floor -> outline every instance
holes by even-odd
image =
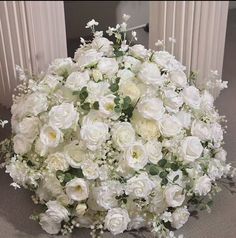
[[[0,197],[0,238],[47,238],[51,237],[43,232],[37,223],[29,219],[29,217],[35,208],[30,198],[30,193],[22,189],[16,191],[8,185],[11,183],[11,179],[1,169],[0,174],[0,186],[1,190]],[[177,234],[183,233],[185,238],[236,238],[236,195],[231,195],[228,191],[224,190],[217,197],[214,204],[212,213],[210,214],[204,212],[200,214],[200,219],[198,220],[191,218],[187,224]],[[226,42],[224,66],[223,71],[223,79],[229,81],[229,88],[223,92],[216,103],[220,113],[227,116],[228,122],[228,132],[225,136],[225,147],[228,152],[228,160],[233,162],[236,167],[236,161],[235,157],[236,153],[236,110],[235,106],[236,102],[236,9],[231,11],[230,10]],[[71,237],[90,238],[89,231],[85,229],[78,229]],[[128,238],[135,237],[151,237],[150,233],[144,233],[128,234],[126,233],[117,237],[119,238],[124,237]],[[10,118],[9,110],[1,107],[0,110],[0,118],[6,119]],[[4,138],[10,133],[10,127],[8,125],[5,131],[0,128],[0,139]],[[104,238],[111,238],[112,236],[105,233]]]

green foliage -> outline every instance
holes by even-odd
[[[159,166],[163,168],[163,166],[164,168],[167,163],[167,160],[165,159],[161,159],[158,163]]]
[[[150,175],[154,175],[152,176],[157,175],[159,174],[159,170],[158,170],[157,166],[153,165],[149,168],[149,171]]]

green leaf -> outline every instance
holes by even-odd
[[[163,178],[161,182],[162,187],[163,186],[167,184],[168,182],[167,178]]]
[[[164,167],[166,165],[167,161],[166,159],[161,159],[158,163],[158,164],[160,167]]]
[[[118,91],[119,87],[120,86],[116,83],[114,83],[110,85],[109,89],[113,92],[114,92]]]
[[[98,110],[99,110],[99,102],[97,101],[96,100],[93,104],[93,109]]]
[[[173,163],[171,164],[171,168],[173,171],[177,171],[179,168],[178,164]]]
[[[162,178],[166,178],[168,173],[166,171],[163,171],[159,174],[160,178],[164,179]]]
[[[116,57],[120,57],[124,55],[124,52],[122,51],[117,50],[117,51],[114,52],[114,53]]]
[[[118,96],[114,99],[114,103],[117,105],[119,105],[120,101],[120,97]]]
[[[116,106],[115,105],[114,110],[116,113],[120,113],[122,111],[120,107],[118,106]]]
[[[79,96],[80,99],[83,103],[85,100],[88,96],[87,87],[83,87],[80,92],[79,95]]]
[[[123,100],[123,108],[124,110],[128,109],[130,104],[131,104],[131,98],[128,96],[126,96]]]
[[[79,95],[80,93],[80,91],[73,91],[73,93],[71,94],[75,95]]]
[[[87,102],[83,104],[82,103],[81,107],[83,110],[88,111],[90,110],[90,103]]]
[[[179,175],[176,175],[173,180],[173,182],[177,181],[179,177]]]
[[[70,181],[74,178],[76,177],[74,175],[67,172],[66,174],[65,172],[64,179],[64,183],[66,183]]]
[[[157,167],[155,166],[151,166],[149,170],[149,173],[152,175],[158,175],[159,171]]]
[[[75,176],[75,177],[82,178],[84,177],[83,173],[81,168],[70,168],[69,172],[71,172],[69,173]]]

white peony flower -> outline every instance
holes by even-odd
[[[151,141],[147,141],[147,144],[146,142],[145,147],[147,152],[148,158],[151,163],[155,164],[159,163],[157,162],[162,159],[162,147],[161,143],[155,140],[149,140]]]
[[[191,124],[191,116],[192,118],[191,114],[184,111],[180,111],[176,114],[176,118],[177,117],[184,128],[189,129]]]
[[[211,138],[210,130],[209,126],[205,123],[201,121],[196,120],[194,121],[193,122],[191,128],[191,133],[192,135],[197,137],[201,140],[203,141],[208,140]]]
[[[201,196],[205,196],[206,195],[210,192],[211,188],[211,179],[206,175],[200,177],[194,181],[194,187],[193,189],[194,193],[195,193]]]
[[[184,88],[182,95],[183,95],[183,99],[186,104],[194,109],[199,109],[200,107],[201,100],[199,91],[196,87],[192,86],[187,86],[189,87]]]
[[[144,98],[138,103],[137,107],[138,111],[144,118],[149,119],[157,120],[157,121],[161,119],[165,111],[164,107],[163,106],[163,102],[158,98]]]
[[[173,84],[177,87],[184,88],[187,84],[187,79],[186,74],[182,71],[178,71],[174,70],[176,71],[172,71],[169,73],[171,82],[173,82]]]
[[[87,70],[83,72],[72,72],[67,78],[65,83],[65,87],[71,89],[73,91],[80,90],[84,87],[88,85],[87,84],[90,79],[89,73]]]
[[[112,137],[112,139],[114,143],[119,149],[123,150],[133,144],[135,140],[135,132],[131,124],[127,122],[122,122],[114,125],[111,131]]]
[[[44,163],[45,163],[47,168],[51,171],[58,171],[58,170],[62,171],[66,171],[69,167],[69,165],[65,158],[65,155],[63,153],[57,152],[53,154],[50,154],[47,158]]]
[[[104,143],[106,140],[108,136],[108,125],[102,122],[92,122],[90,123],[84,123],[81,128],[80,134],[81,138],[85,143],[88,149],[94,151],[100,148],[102,143]]]
[[[144,62],[141,66],[140,70],[138,74],[138,78],[145,84],[155,86],[162,85],[164,81],[164,79],[161,75],[160,71],[158,67],[155,63]]]
[[[105,74],[110,77],[114,75],[116,72],[117,74],[118,69],[119,69],[117,61],[113,58],[106,58],[104,57],[100,59],[97,68],[98,66],[98,70],[103,74]]]
[[[83,174],[86,178],[90,180],[94,180],[94,179],[98,178],[99,174],[99,169],[98,164],[92,161],[84,161],[83,163],[82,161],[81,167]]]
[[[147,49],[146,50],[144,46],[140,44],[137,44],[129,48],[129,50],[130,54],[136,58],[141,59],[142,59],[146,58],[148,54],[148,50]]]
[[[13,137],[13,148],[15,153],[21,155],[23,155],[30,151],[32,144],[31,140],[27,139],[24,135],[18,134]]]
[[[159,126],[161,134],[166,137],[171,137],[176,135],[179,134],[182,128],[182,125],[178,119],[173,115],[166,114],[160,121]]]
[[[184,207],[176,208],[176,209],[172,214],[172,219],[171,226],[176,229],[179,229],[180,228],[187,222],[190,215],[190,214],[186,206]]]
[[[67,129],[71,127],[78,121],[79,117],[79,115],[74,107],[75,106],[71,103],[63,103],[60,105],[56,106],[52,107],[52,108],[49,113],[49,123],[52,127],[56,127],[62,129]]]
[[[182,205],[184,201],[185,197],[184,192],[183,194],[183,189],[177,185],[169,185],[165,190],[165,198],[168,205],[168,206],[173,207],[177,207]]]
[[[142,173],[137,176],[135,176],[126,181],[128,182],[127,183],[125,191],[126,194],[134,198],[147,198],[150,193],[155,186],[154,182],[150,180],[147,174],[148,173]]]
[[[124,158],[128,166],[134,169],[135,170],[139,170],[143,168],[147,163],[148,162],[148,158],[146,150],[144,146],[141,142],[134,142],[133,144],[127,147],[124,153]]]
[[[76,52],[74,57],[75,61],[77,61],[79,67],[83,68],[86,67],[90,67],[96,65],[100,59],[101,59],[103,54],[102,52],[98,52],[94,49],[89,49],[91,50],[83,51]]]
[[[130,219],[128,213],[125,209],[119,208],[114,208],[109,210],[105,218],[105,228],[109,230],[113,235],[116,235],[122,233],[127,229],[128,224],[130,221]]]
[[[113,51],[113,46],[112,48],[113,42],[109,41],[107,38],[103,37],[95,37],[95,38],[92,42],[92,48],[96,49],[97,51],[102,52],[109,56],[110,55],[111,55]]]
[[[115,103],[114,101],[115,97],[113,94],[109,94],[111,95],[104,96],[100,98],[99,103],[99,111],[100,111],[102,116],[107,117],[111,117],[116,115],[116,112],[114,111]]]
[[[74,200],[75,201],[82,201],[88,198],[89,194],[89,188],[87,182],[83,179],[79,178],[75,178],[65,184],[66,193],[70,199]]]
[[[62,133],[58,128],[47,125],[45,125],[41,128],[40,135],[40,139],[43,144],[48,147],[57,147],[62,140],[63,139],[63,135]]]
[[[202,153],[203,149],[203,148],[198,137],[192,136],[187,136],[183,141],[181,147],[181,151],[183,158],[186,162],[192,162],[200,157]]]

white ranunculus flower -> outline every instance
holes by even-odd
[[[86,178],[90,180],[94,180],[94,179],[98,178],[99,174],[99,169],[98,164],[92,161],[84,161],[86,162],[82,162],[81,167],[83,174]]]
[[[147,152],[148,158],[151,163],[155,164],[159,163],[157,162],[162,159],[162,144],[156,140],[149,140],[145,145],[146,150]]]
[[[117,73],[117,77],[119,77],[121,81],[126,80],[131,80],[135,78],[135,75],[131,70],[127,69],[120,69]]]
[[[26,117],[17,125],[16,132],[22,135],[30,141],[34,141],[39,132],[40,120],[36,117]]]
[[[13,148],[15,153],[21,155],[23,155],[30,151],[32,144],[31,140],[27,139],[24,135],[18,134],[16,134],[13,138]]]
[[[182,125],[180,121],[173,115],[166,114],[160,121],[159,126],[161,134],[166,137],[172,137],[180,133],[181,129],[182,129]]]
[[[49,234],[54,235],[54,234],[58,234],[61,228],[61,223],[58,223],[53,220],[53,218],[46,214],[43,213],[39,215],[39,223],[44,231],[45,231]]]
[[[139,170],[143,168],[147,163],[148,162],[148,158],[146,150],[144,146],[141,142],[134,142],[133,144],[127,147],[124,153],[124,158],[127,163],[127,165],[135,170]]]
[[[74,200],[75,201],[82,201],[88,198],[89,194],[89,188],[87,182],[83,179],[79,178],[75,178],[65,184],[66,193],[70,199]]]
[[[185,88],[184,89],[182,95],[183,95],[183,99],[186,104],[194,109],[199,109],[200,107],[201,99],[199,91],[195,86],[189,86]]]
[[[112,48],[113,42],[108,40],[107,38],[103,37],[95,37],[95,38],[92,42],[92,44],[91,44],[93,48],[100,52],[102,52],[109,56],[110,55],[111,55],[113,51],[113,46]]]
[[[207,124],[201,121],[196,120],[194,121],[193,122],[191,128],[191,133],[192,135],[197,137],[201,139],[202,141],[209,140],[211,137],[209,127]]]
[[[134,103],[138,101],[137,100],[140,98],[141,92],[141,91],[139,87],[135,81],[128,79],[126,80],[124,80],[120,81],[119,86],[119,91],[121,94],[121,95],[125,96],[129,96]]]
[[[114,208],[109,210],[105,218],[105,228],[109,230],[113,235],[116,235],[124,232],[127,228],[128,224],[130,221],[130,219],[128,213],[125,209],[119,208]]]
[[[58,128],[50,126],[51,125],[45,125],[41,128],[40,135],[40,139],[43,144],[48,147],[57,147],[62,140],[63,139],[63,135],[61,131]]]
[[[131,56],[129,56],[125,55],[123,58],[125,68],[129,68],[134,72],[138,72],[141,64],[140,60],[137,59]]]
[[[140,70],[138,74],[138,78],[145,84],[154,86],[161,85],[163,84],[164,80],[164,79],[161,75],[160,71],[158,67],[155,63],[144,62],[141,66]]]
[[[199,138],[194,136],[187,136],[183,141],[181,147],[181,151],[183,158],[186,162],[194,162],[194,160],[198,159],[201,155],[203,151],[203,147],[202,146]]]
[[[165,97],[163,101],[165,106],[167,110],[167,111],[175,113],[178,112],[180,107],[182,106],[183,102],[183,98],[179,94],[174,91],[169,89],[164,91],[164,95]]]
[[[87,157],[86,153],[83,149],[81,145],[80,146],[79,141],[75,140],[69,144],[64,147],[65,158],[70,166],[74,168],[80,168],[82,163],[86,158]]]
[[[69,219],[69,214],[68,210],[57,201],[50,201],[46,203],[46,204],[48,208],[45,213],[47,215],[52,218],[54,222],[59,223],[63,221],[68,221]]]
[[[142,138],[146,140],[149,140],[160,137],[160,133],[158,125],[156,121],[143,118],[137,111],[134,111],[132,118],[131,117],[132,125],[133,125],[135,129],[137,134],[141,136]]]
[[[161,119],[165,111],[165,110],[163,106],[163,102],[158,98],[144,98],[138,103],[137,108],[139,112],[144,118],[149,119],[157,120],[157,121]]]
[[[105,142],[107,140],[108,134],[108,129],[109,129],[107,124],[102,122],[92,122],[90,123],[84,123],[81,128],[80,133],[81,138],[85,143],[88,149],[94,151],[100,148],[101,144]]]
[[[65,155],[63,153],[57,152],[56,153],[48,155],[47,159],[45,161],[46,167],[51,171],[58,171],[58,170],[62,171],[66,171],[69,167],[69,165],[65,158]]]
[[[73,72],[67,77],[65,84],[65,87],[71,89],[73,91],[80,90],[84,87],[88,85],[87,84],[90,79],[89,73],[87,70],[83,72],[77,72],[79,71]]]
[[[140,44],[137,44],[129,48],[129,51],[131,55],[139,59],[143,59],[147,57],[148,53],[148,52],[147,48],[146,50],[144,46]]]
[[[58,58],[53,61],[49,67],[49,72],[54,73],[55,73],[60,76],[63,76],[68,74],[72,72],[75,67],[75,66],[71,58],[67,57],[69,58]]]
[[[114,125],[111,131],[112,137],[112,139],[114,143],[119,149],[123,150],[133,144],[135,140],[135,132],[132,126],[129,122],[122,122]]]
[[[193,189],[194,193],[195,193],[201,196],[205,196],[206,195],[210,192],[211,188],[211,179],[206,175],[200,177],[194,181],[194,187]]]
[[[115,97],[113,94],[108,95],[104,96],[99,99],[99,111],[100,111],[102,116],[107,117],[111,117],[116,115],[116,112],[114,111],[115,103],[114,101]]]
[[[106,75],[110,77],[114,75],[115,75],[115,72],[116,74],[119,68],[118,64],[116,60],[117,59],[111,58],[106,58],[104,57],[100,59],[97,68],[98,66],[98,69],[101,73]]]
[[[210,126],[210,131],[211,137],[215,143],[218,143],[222,141],[223,139],[223,131],[221,125],[219,123],[215,123]]]
[[[168,205],[168,206],[173,207],[177,207],[182,205],[184,201],[185,197],[185,195],[183,193],[183,189],[177,185],[169,185],[165,190],[165,198]]]
[[[127,180],[127,184],[125,189],[125,193],[130,196],[134,198],[147,198],[155,186],[154,182],[151,180],[149,178],[147,173],[142,173],[137,176],[135,176]]]
[[[74,107],[75,106],[71,103],[63,103],[59,105],[52,107],[52,108],[49,112],[49,123],[52,127],[56,127],[62,129],[67,129],[73,126],[78,121],[79,117],[79,115]]]
[[[187,84],[187,79],[186,74],[182,71],[178,71],[174,70],[176,71],[172,71],[168,74],[170,74],[170,78],[171,82],[173,82],[176,87],[184,88]]]
[[[180,228],[187,222],[190,215],[190,214],[186,206],[184,207],[176,208],[176,209],[172,214],[172,219],[171,226],[176,229],[179,229]]]
[[[75,56],[74,58],[77,62],[79,66],[83,68],[84,67],[90,67],[98,63],[98,62],[102,57],[103,53],[102,52],[98,52],[94,49],[91,49],[86,51],[80,52],[77,55],[75,52]]]
[[[187,112],[183,111],[180,111],[176,114],[176,118],[177,117],[184,128],[189,129],[191,124],[191,114]]]

